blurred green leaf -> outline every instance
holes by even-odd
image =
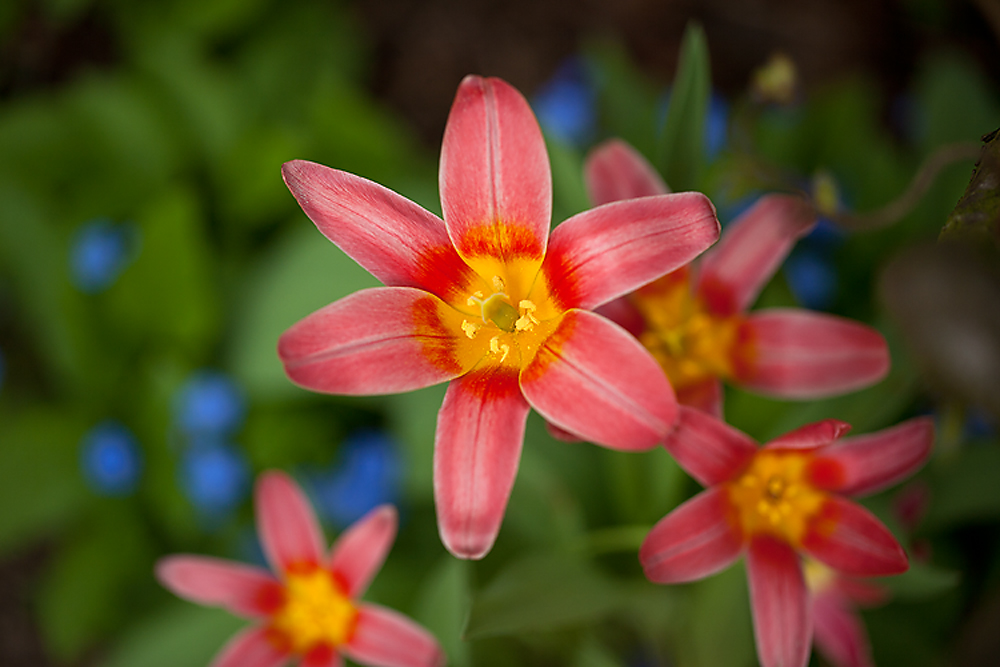
[[[993,251],[1000,250],[1000,128],[983,138],[985,143],[967,189],[946,222],[941,234],[941,239],[948,240],[956,239],[974,241],[993,247]]]
[[[741,562],[717,575],[691,585],[693,598],[686,632],[681,635],[679,662],[680,667],[747,667],[754,664],[756,656],[754,646],[749,601],[743,564]]]
[[[602,123],[609,136],[622,138],[647,157],[655,154],[659,95],[657,88],[642,76],[630,59],[622,45],[613,42],[591,44],[587,49],[587,57],[599,95],[599,103],[602,114]]]
[[[931,501],[926,518],[921,527],[927,530],[937,530],[976,521],[994,520],[1000,516],[1000,447],[994,445],[968,446],[960,448],[952,456],[939,458],[930,469]]]
[[[675,192],[695,189],[700,183],[704,166],[704,129],[711,91],[711,74],[708,48],[704,32],[697,22],[689,22],[682,41],[677,71],[671,90],[669,106],[656,151],[656,162],[667,183]]]
[[[140,340],[173,341],[194,352],[199,352],[212,342],[222,318],[216,285],[211,274],[212,260],[205,235],[205,221],[201,201],[192,190],[178,186],[153,200],[136,216],[141,233],[141,248],[134,263],[125,270],[106,294],[109,318],[114,322],[114,336],[126,339],[133,337]]]
[[[75,542],[59,553],[39,595],[40,619],[47,646],[63,659],[72,659],[122,622],[128,616],[123,604],[129,583],[141,574],[145,579],[152,566],[152,558],[139,522],[122,507],[117,511],[105,512],[96,520],[92,520]]]
[[[174,602],[157,614],[145,618],[123,637],[111,651],[108,659],[102,663],[100,667],[205,667],[232,635],[248,624],[246,620],[237,618],[222,610],[201,607],[188,603]]]
[[[546,142],[552,171],[553,185],[553,224],[558,224],[572,216],[592,207],[583,179],[583,157],[575,148],[558,141],[550,140]]]
[[[448,555],[443,558],[425,580],[419,594],[414,618],[437,637],[448,657],[448,664],[458,667],[467,667],[470,663],[469,644],[462,639],[462,632],[468,616],[471,598],[469,583],[469,563]]]
[[[506,567],[474,598],[465,637],[469,639],[528,632],[538,632],[594,622],[613,611],[620,603],[621,599],[614,586],[602,577],[586,563],[563,554],[548,554],[521,559]]]
[[[229,353],[229,366],[250,393],[262,399],[271,399],[300,395],[304,392],[288,381],[276,352],[277,340],[283,332],[298,320],[338,299],[361,289],[381,285],[376,279],[322,236],[303,215],[293,230],[282,238],[245,279],[244,290],[240,296]]]
[[[938,567],[917,561],[911,561],[910,568],[907,572],[897,576],[885,578],[879,581],[891,591],[893,599],[911,601],[936,597],[954,588],[960,583],[961,575],[957,571]]]
[[[86,425],[82,419],[65,408],[42,409],[37,408],[0,416],[0,502],[0,554],[25,542],[38,539],[55,529],[67,527],[87,504],[89,497],[78,469],[78,443]]]
[[[1000,99],[995,86],[988,81],[977,64],[971,58],[956,51],[939,51],[928,56],[922,65],[915,85],[921,113],[918,138],[925,150],[929,151],[943,144],[955,141],[976,141],[983,135],[996,129],[997,120],[1000,115]]]
[[[587,637],[581,643],[573,659],[572,667],[623,667],[624,663],[617,658],[608,648],[604,646],[592,637]]]

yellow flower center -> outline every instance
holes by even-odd
[[[810,455],[792,451],[762,451],[757,453],[746,472],[727,486],[731,501],[738,510],[739,518],[745,534],[749,535],[767,533],[796,546],[800,544],[809,520],[819,511],[826,497],[825,493],[816,489],[807,481],[806,470]]]
[[[803,570],[806,583],[810,591],[814,593],[822,591],[826,589],[832,585],[836,576],[835,571],[816,560],[811,558],[805,558],[803,561]]]
[[[711,378],[728,378],[734,375],[733,352],[741,320],[739,316],[719,317],[709,312],[698,297],[692,292],[686,271],[680,271],[662,278],[632,294],[631,299],[645,321],[646,329],[638,338],[660,364],[675,388],[682,388],[697,384]]]
[[[339,646],[348,640],[353,632],[357,617],[357,610],[340,585],[329,572],[321,568],[313,568],[303,572],[292,572],[287,574],[284,605],[271,618],[271,629],[289,644],[288,648],[292,653],[304,654],[318,645]]]

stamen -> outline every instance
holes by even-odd
[[[475,291],[467,300],[467,305],[469,306],[478,305],[482,306],[483,302],[483,293],[480,291]]]
[[[492,279],[492,283],[496,292],[502,293],[506,291],[505,284],[502,278],[498,275],[494,275]]]
[[[521,312],[521,317],[515,323],[516,330],[521,331],[531,330],[534,325],[540,324],[540,320],[534,315],[536,308],[535,304],[529,300],[521,300],[518,305]]]
[[[506,359],[510,350],[509,345],[505,344],[499,344],[499,336],[494,336],[490,341],[490,349],[493,354],[500,354],[502,351],[502,355],[499,363],[503,363]]]
[[[467,320],[463,320],[462,329],[469,339],[474,339],[479,330],[483,326],[480,324],[472,323]]]

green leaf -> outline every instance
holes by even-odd
[[[686,632],[681,638],[681,652],[679,664],[683,667],[746,667],[755,664],[755,651],[753,641],[751,618],[744,568],[741,563],[717,575],[692,585],[693,601]]]
[[[577,150],[561,142],[550,140],[546,142],[551,165],[553,182],[553,222],[557,224],[591,207],[590,201],[583,180],[583,158]]]
[[[985,245],[990,243],[994,249],[1000,250],[1000,187],[996,187],[1000,180],[1000,128],[984,137],[985,144],[967,189],[946,222],[941,234],[941,239],[971,240]]]
[[[656,87],[640,74],[621,45],[616,43],[602,43],[589,46],[587,59],[593,72],[595,84],[599,92],[599,101],[603,124],[609,135],[623,139],[647,157],[654,154],[656,145],[656,121],[659,94]]]
[[[458,667],[465,667],[470,664],[469,644],[462,639],[462,631],[468,616],[471,599],[471,593],[469,587],[469,563],[449,556],[444,557],[426,579],[419,594],[414,618],[437,637],[449,659],[448,664]]]
[[[961,447],[953,456],[938,459],[930,470],[932,502],[922,528],[929,530],[938,530],[964,523],[1000,518],[1000,494],[997,483],[1000,478],[1000,446],[990,445]]]
[[[144,620],[125,635],[111,651],[110,656],[100,667],[205,667],[233,634],[248,624],[246,620],[237,618],[222,610],[203,608],[187,603],[177,602],[171,604],[159,613]]]
[[[38,409],[24,410],[16,416],[8,414],[0,415],[0,498],[0,553],[68,525],[88,503],[89,495],[80,478],[78,466],[78,443],[85,426],[79,418],[67,410],[58,408],[50,410]]]
[[[288,327],[317,309],[363,288],[379,286],[379,282],[344,253],[326,240],[303,215],[293,230],[280,241],[269,255],[264,257],[245,279],[245,290],[241,297],[230,352],[230,367],[247,389],[261,399],[271,399],[302,395],[303,390],[296,387],[287,379],[276,353],[277,340]]]
[[[587,564],[564,554],[548,554],[522,559],[502,570],[492,582],[475,597],[465,635],[468,640],[492,636],[544,631],[595,622],[616,609],[620,603],[618,591]]]
[[[910,568],[907,572],[900,575],[880,580],[891,592],[894,599],[910,601],[936,597],[953,589],[959,584],[961,575],[958,571],[947,569],[916,561],[911,561]]]
[[[704,131],[711,90],[711,74],[708,48],[703,29],[697,22],[689,22],[682,41],[677,73],[672,87],[667,115],[657,147],[656,162],[670,187],[676,191],[692,190],[699,185],[704,167]]]

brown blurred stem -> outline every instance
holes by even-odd
[[[981,144],[973,142],[959,142],[942,146],[929,156],[925,160],[905,191],[899,197],[880,208],[869,212],[840,214],[834,217],[837,223],[849,230],[873,230],[888,226],[899,220],[912,210],[930,187],[941,170],[954,163],[978,158],[982,148]]]

